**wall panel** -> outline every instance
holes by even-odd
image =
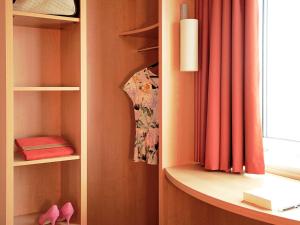
[[[152,44],[154,40],[147,40],[143,38],[120,37],[118,33],[157,22],[158,10],[156,1],[142,0],[90,0],[88,6],[88,129],[88,225],[158,225],[158,166],[151,166],[132,162],[134,134],[134,121],[131,101],[122,90],[122,85],[133,73],[157,60],[157,51],[142,54],[136,52],[137,49]]]

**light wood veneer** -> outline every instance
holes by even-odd
[[[166,168],[166,175],[171,182],[179,189],[203,202],[205,202],[222,209],[263,222],[279,225],[293,225],[300,224],[300,209],[295,209],[284,212],[265,210],[248,204],[243,202],[243,192],[245,191],[262,187],[266,187],[281,186],[283,189],[287,185],[299,186],[300,190],[300,182],[295,180],[270,174],[261,175],[239,174],[231,174],[220,172],[212,172],[206,171],[199,165],[195,164],[193,165],[179,166],[168,168]],[[288,189],[283,191],[284,193],[288,193]]]
[[[158,50],[159,48],[159,46],[152,46],[154,47],[149,47],[138,49],[137,52],[145,52],[153,50]]]
[[[262,222],[227,211],[211,205],[201,201],[195,198],[179,189],[174,185],[167,179],[164,184],[164,188],[165,192],[164,201],[168,206],[168,210],[165,211],[164,218],[164,224],[169,225],[270,225],[270,224]]]
[[[80,87],[14,87],[14,91],[23,92],[40,91],[80,91]]]
[[[88,2],[88,54],[89,70],[88,91],[89,97],[88,124],[89,128],[88,143],[89,152],[88,157],[88,189],[88,204],[89,212],[88,225],[158,225],[158,167],[133,162],[133,147],[135,131],[132,103],[122,88],[126,81],[137,71],[157,61],[158,51],[150,51],[144,54],[137,53],[137,49],[147,46],[157,46],[157,38],[148,38],[148,34],[139,37],[133,36],[120,37],[121,32],[135,29],[150,24],[156,24],[158,20],[158,1],[140,0],[136,1],[120,0],[93,0]]]
[[[6,165],[7,154],[6,151],[7,147],[6,132],[6,102],[7,98],[6,87],[6,69],[7,71],[6,62],[6,37],[7,39],[6,30],[6,6],[5,1],[0,1],[0,60],[0,125],[1,123],[0,130],[0,224],[5,224],[7,211],[7,202],[3,200],[6,198],[7,178],[7,173],[8,169]]]
[[[15,225],[36,225],[39,223],[37,222],[40,214],[31,214],[27,215],[19,216],[15,217]],[[56,223],[56,225],[67,225],[67,223],[65,222],[60,222]],[[79,225],[81,224],[71,223],[69,224],[72,225]]]
[[[32,165],[43,164],[59,162],[70,161],[75,160],[79,160],[80,158],[80,156],[78,155],[72,155],[68,156],[60,157],[51,158],[38,160],[26,161],[23,158],[23,157],[18,154],[15,154],[14,163],[12,164],[16,167],[21,166],[27,166]]]
[[[19,26],[35,27],[40,28],[51,28],[58,29],[62,28],[67,25],[73,23],[79,23],[80,19],[78,18],[62,16],[58,16],[41,14],[27,12],[21,11],[13,11],[14,21],[14,25]]]
[[[67,201],[72,201],[76,211],[72,220],[82,225],[87,225],[87,87],[87,72],[86,23],[86,0],[80,0],[80,19],[71,17],[44,15],[32,13],[13,11],[12,1],[1,1],[1,14],[0,25],[1,33],[0,37],[1,71],[1,92],[0,102],[1,112],[6,112],[0,116],[1,127],[0,132],[2,140],[0,152],[1,162],[0,189],[6,198],[1,198],[0,209],[0,223],[4,225],[18,225],[26,222],[34,224],[32,217],[22,216],[44,211],[52,204],[56,203],[61,204]],[[15,154],[14,139],[20,137],[41,136],[46,135],[63,135],[74,147],[77,155],[32,161],[24,161]]]
[[[179,58],[180,54],[179,49],[180,42],[179,38],[180,4],[187,3],[189,7],[189,17],[194,19],[195,0],[159,0],[160,8],[160,33],[159,38],[160,54],[160,78],[161,114],[160,112],[162,126],[160,126],[160,151],[159,182],[159,215],[160,225],[171,225],[196,224],[200,224],[201,218],[192,218],[188,216],[192,212],[185,212],[185,207],[179,209],[178,204],[182,204],[171,200],[172,199],[177,200],[176,192],[169,192],[167,181],[165,177],[164,169],[171,166],[175,166],[187,163],[193,162],[194,158],[194,73],[180,72],[179,67]],[[180,216],[174,217],[174,215],[184,213]],[[210,225],[207,222],[202,225]],[[185,206],[189,205],[187,201]]]
[[[124,32],[121,33],[120,36],[141,36],[152,37],[157,38],[158,36],[158,32],[159,24],[158,23],[145,27],[136,29]]]

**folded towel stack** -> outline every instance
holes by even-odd
[[[77,10],[76,8],[75,1],[73,0],[22,0],[15,0],[13,5],[14,9],[14,10],[21,11],[44,14],[57,15],[63,15],[70,16],[75,15]]]
[[[40,137],[26,138],[16,139],[16,144],[18,148],[25,158],[25,160],[34,160],[50,158],[64,156],[71,155],[75,152],[74,151],[73,147],[63,138],[58,136],[53,136],[49,137]]]

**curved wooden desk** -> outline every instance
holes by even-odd
[[[165,169],[167,178],[179,189],[199,200],[228,211],[263,222],[279,225],[300,225],[300,209],[295,209],[284,212],[274,211],[261,209],[242,202],[243,198],[243,191],[261,187],[265,185],[280,185],[284,182],[294,183],[292,185],[299,185],[299,195],[300,193],[300,182],[298,181],[270,174],[260,175],[253,175],[245,174],[241,175],[237,174],[228,174],[220,172],[210,172],[206,171],[197,164],[192,164],[194,165],[180,166]]]

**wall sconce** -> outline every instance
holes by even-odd
[[[188,16],[188,5],[186,4],[182,4],[181,7],[180,33],[180,71],[185,72],[193,72],[198,71],[198,20],[196,19],[189,19]]]

